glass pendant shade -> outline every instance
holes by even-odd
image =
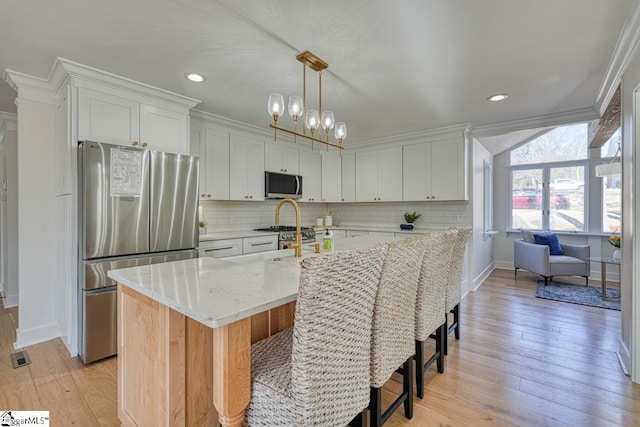
[[[318,129],[320,120],[319,113],[317,110],[308,110],[306,113],[305,120],[305,124],[308,129],[313,133],[314,131]]]
[[[322,125],[323,129],[327,132],[332,129],[334,128],[334,113],[331,111],[324,111],[322,114]]]
[[[346,123],[342,122],[338,122],[335,126],[334,135],[337,140],[341,143],[347,136],[347,128]]]
[[[276,122],[284,113],[284,100],[283,95],[277,93],[273,93],[269,95],[268,104],[268,113],[273,117]]]
[[[302,116],[303,110],[303,101],[301,96],[297,95],[293,95],[289,97],[288,112],[291,117],[296,122],[298,118]]]

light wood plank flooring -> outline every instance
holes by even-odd
[[[443,375],[436,373],[435,366],[426,373],[427,390],[424,400],[416,400],[413,421],[405,420],[400,409],[388,422],[387,426],[629,426],[640,425],[640,385],[634,384],[622,373],[615,353],[620,332],[620,312],[538,299],[533,296],[536,276],[520,271],[518,280],[514,280],[512,271],[496,270],[477,292],[471,292],[462,303],[461,341],[452,340]],[[25,410],[50,410],[52,426],[118,426],[116,399],[116,358],[85,366],[76,358],[71,358],[60,340],[54,340],[27,348],[33,362],[27,367],[12,369],[9,358],[17,324],[17,309],[1,309],[0,314],[0,409]],[[385,400],[391,400],[392,391],[399,390],[400,384],[393,380],[386,384]]]

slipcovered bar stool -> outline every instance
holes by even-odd
[[[377,427],[385,423],[392,414],[404,403],[405,418],[413,418],[413,366],[415,319],[415,303],[421,266],[425,251],[424,238],[399,240],[390,244],[383,266],[373,312],[371,343],[371,399],[369,404],[370,416],[370,426]],[[382,411],[382,387],[402,364],[403,391],[386,411]]]
[[[416,393],[418,398],[424,398],[424,374],[433,362],[437,360],[437,369],[439,373],[444,373],[444,338],[446,334],[446,326],[441,314],[445,309],[445,304],[447,289],[447,277],[453,249],[451,242],[458,234],[457,230],[427,232],[422,238],[425,243],[426,250],[421,267],[416,303],[415,318],[415,329]],[[435,338],[436,346],[434,354],[425,362],[424,345],[425,341],[430,337]]]
[[[251,401],[246,411],[246,420],[249,426],[345,426],[355,418],[362,424],[362,414],[369,402],[371,332],[373,309],[384,259],[388,248],[384,245],[356,251],[348,251],[308,258],[301,262],[300,284],[293,327],[253,344],[251,349],[252,367]]]
[[[462,278],[462,271],[464,260],[465,251],[471,232],[471,228],[457,228],[458,233],[457,238],[454,240],[451,263],[448,278],[446,297],[446,306],[445,317],[446,333],[444,337],[444,355],[448,354],[448,334],[455,330],[455,339],[460,340],[459,310],[462,294],[461,290]],[[453,323],[448,326],[449,317],[449,313],[453,313]]]

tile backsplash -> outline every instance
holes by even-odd
[[[404,212],[418,212],[423,215],[415,222],[416,227],[425,228],[445,228],[452,226],[472,224],[472,202],[400,202],[378,203],[308,203],[300,202],[302,225],[307,226],[315,225],[317,218],[323,216],[326,211],[333,211],[333,225],[349,226],[396,227],[404,221]],[[226,201],[204,201],[200,203],[200,215],[207,223],[208,232],[213,232],[243,230],[266,227],[274,224],[276,206],[279,200],[268,200],[260,202]],[[295,212],[291,206],[286,205],[281,208],[280,223],[286,225],[295,225]]]

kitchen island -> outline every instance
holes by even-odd
[[[292,257],[292,249],[270,253],[249,255],[230,260],[203,258],[110,271],[108,275],[118,283],[118,415],[123,426],[152,425],[157,426],[214,425],[217,417],[223,426],[240,426],[250,399],[250,348],[252,343],[292,326],[300,274],[300,258]],[[335,240],[337,250],[355,249],[399,238],[377,236]],[[319,256],[309,251],[302,256]]]

